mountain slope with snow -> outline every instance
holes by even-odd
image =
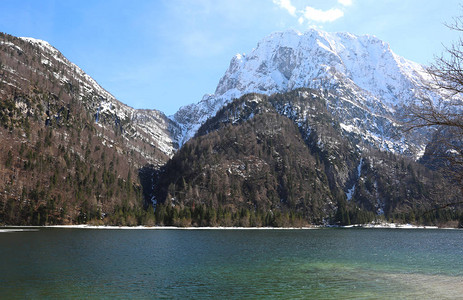
[[[128,151],[134,151],[144,158],[144,162],[133,162],[140,166],[146,162],[157,165],[163,165],[178,147],[175,135],[179,130],[175,124],[161,112],[156,110],[136,109],[130,107],[117,100],[114,96],[104,89],[91,77],[80,68],[66,58],[55,48],[45,41],[27,37],[19,38],[31,46],[40,63],[36,68],[41,70],[44,78],[64,86],[69,86],[73,88],[79,99],[90,113],[94,116],[94,121],[103,131],[115,128],[121,132],[124,137]],[[1,40],[1,45],[14,49],[20,53],[24,53],[20,43],[9,42]],[[16,87],[20,90],[31,84],[29,78],[21,78]],[[112,143],[111,139],[105,139],[108,144]],[[162,155],[154,154],[159,151]]]
[[[231,100],[248,93],[260,93],[268,95],[290,91],[298,88],[305,87],[323,91],[328,99],[327,104],[329,111],[339,118],[346,133],[380,149],[416,156],[423,151],[426,139],[414,136],[404,136],[400,133],[399,116],[405,105],[425,94],[433,99],[437,97],[420,87],[429,80],[422,66],[407,60],[393,53],[388,44],[373,36],[358,36],[347,33],[330,33],[314,30],[303,33],[289,31],[273,33],[265,38],[248,54],[237,54],[231,61],[228,69],[220,80],[214,94],[205,96],[199,103],[181,108],[172,118],[181,125],[184,135],[181,144],[191,138],[202,123]]]

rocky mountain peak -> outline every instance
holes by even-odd
[[[180,124],[184,130],[181,144],[193,136],[200,125],[231,100],[248,93],[259,93],[267,95],[286,92],[300,88],[308,88],[327,91],[332,96],[328,106],[334,114],[339,116],[349,133],[356,132],[364,141],[379,148],[417,156],[423,149],[425,141],[397,140],[398,114],[406,105],[424,93],[433,99],[439,96],[422,89],[421,86],[428,81],[424,67],[399,56],[392,51],[389,44],[371,35],[356,35],[349,33],[330,33],[313,29],[303,33],[292,30],[273,33],[261,40],[249,54],[237,54],[231,60],[229,67],[219,82],[214,94],[205,96],[200,102],[181,109],[172,118]],[[368,115],[372,123],[367,126],[359,126],[357,121],[363,118]],[[350,106],[360,109],[357,116],[352,114]],[[193,111],[186,119],[184,110]],[[379,124],[377,119],[386,120]]]

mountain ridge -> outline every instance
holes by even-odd
[[[400,121],[396,116],[402,112],[406,103],[424,95],[434,98],[438,97],[420,88],[426,77],[423,67],[399,56],[392,52],[388,44],[373,36],[367,35],[359,36],[348,33],[329,33],[313,29],[303,33],[292,30],[273,33],[261,40],[249,55],[238,54],[233,57],[227,70],[219,81],[214,94],[206,94],[200,102],[183,106],[173,115],[167,117],[161,111],[127,108],[110,111],[114,104],[120,102],[77,66],[63,58],[96,87],[98,94],[103,94],[108,102],[103,102],[94,109],[113,114],[120,114],[119,118],[129,117],[140,120],[160,120],[158,123],[136,126],[140,136],[150,136],[149,128],[163,128],[163,133],[156,133],[158,146],[169,158],[184,143],[193,136],[203,123],[228,102],[247,93],[262,93],[268,95],[279,92],[286,92],[296,88],[305,87],[328,91],[336,98],[330,105],[333,114],[343,115],[353,106],[358,110],[357,116],[350,115],[342,124],[345,133],[355,135],[380,149],[409,155],[417,159],[424,153],[424,146],[431,138],[421,135],[417,138],[395,138],[402,135],[399,131]],[[31,38],[21,38],[56,54],[60,52],[47,42]],[[380,57],[387,57],[389,62],[393,60],[396,71],[387,73],[386,63]],[[358,124],[360,112],[369,115],[368,126]],[[376,66],[364,57],[373,57],[380,62]],[[403,81],[405,77],[406,84],[393,86],[390,82]],[[359,64],[359,56],[370,63]],[[372,77],[366,80],[363,75],[369,71]],[[163,165],[159,160],[155,165]],[[377,127],[378,122],[383,125]]]

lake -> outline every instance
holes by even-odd
[[[41,228],[35,231],[0,232],[0,298],[99,298],[136,298],[201,299],[205,298],[228,299],[258,298],[307,299],[447,299],[463,298],[463,230],[385,229],[325,229],[303,230],[272,229],[240,230],[110,230]]]

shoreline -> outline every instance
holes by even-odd
[[[92,225],[80,224],[78,225],[56,225],[34,226],[18,226],[12,225],[0,226],[0,232],[4,229],[8,230],[9,229],[13,230],[17,228],[18,231],[30,229],[54,229],[82,229],[105,230],[311,230],[325,228],[323,227],[257,227],[187,227],[165,226],[100,226]]]
[[[325,226],[295,227],[186,227],[164,226],[104,226],[82,224],[74,225],[56,225],[34,226],[22,226],[10,225],[0,226],[0,232],[27,231],[36,231],[39,229],[81,229],[104,230],[305,230],[328,229],[338,228],[341,229],[429,229],[462,230],[459,228],[441,228],[437,226],[430,226],[406,224],[386,223],[382,223],[378,224],[360,224],[344,226],[329,225]]]

